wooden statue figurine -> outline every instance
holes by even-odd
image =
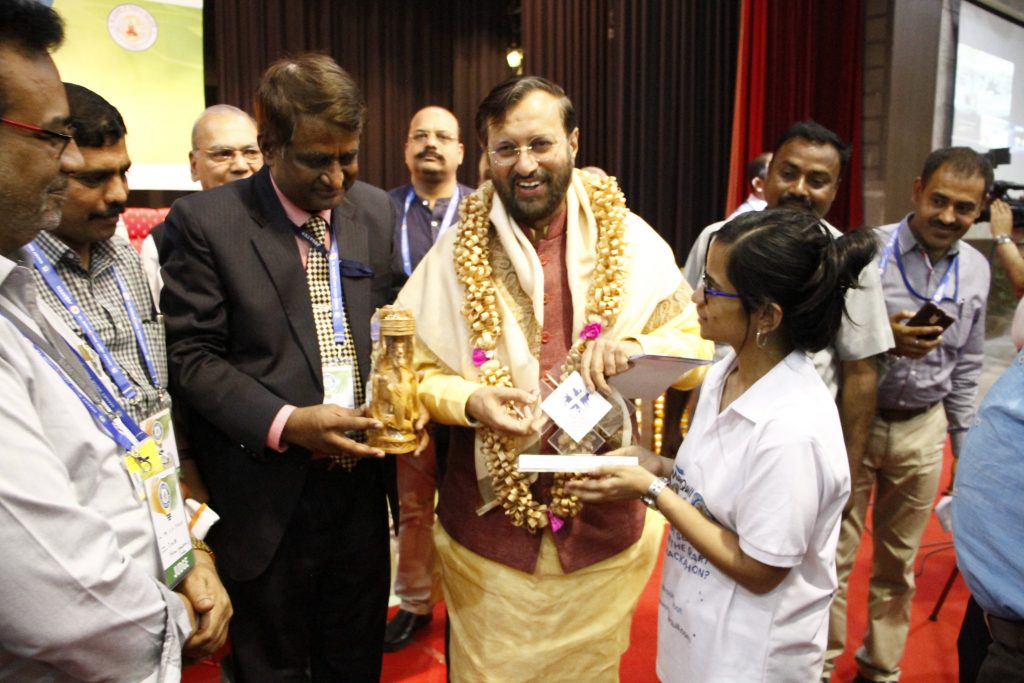
[[[368,416],[382,422],[383,429],[368,430],[368,444],[389,453],[407,453],[416,449],[419,440],[415,427],[419,414],[419,404],[417,396],[418,383],[413,364],[413,337],[415,330],[415,322],[410,312],[397,306],[386,306],[377,310],[380,327],[379,339],[374,343],[372,368],[370,378],[372,396],[369,405]]]

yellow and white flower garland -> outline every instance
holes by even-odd
[[[455,264],[459,281],[465,286],[465,296],[462,308],[474,346],[473,361],[479,368],[484,385],[513,387],[510,369],[497,360],[495,349],[502,330],[501,316],[497,308],[497,291],[493,282],[488,246],[490,227],[489,215],[494,189],[489,182],[482,189],[463,200],[455,252]],[[578,339],[570,349],[564,369],[567,374],[578,367],[586,344],[614,324],[622,304],[624,277],[623,265],[625,220],[628,212],[623,194],[614,178],[597,178],[588,174],[581,174],[598,228],[597,260],[586,304],[586,323]],[[535,501],[530,490],[530,479],[518,471],[517,455],[513,439],[498,434],[486,427],[480,427],[481,445],[496,497],[514,525],[535,532],[548,526],[551,514],[560,519],[568,519],[579,513],[582,503],[567,491],[566,484],[579,475],[558,473],[555,477],[550,507]]]

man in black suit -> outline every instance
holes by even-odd
[[[389,583],[387,500],[397,515],[393,460],[362,442],[363,431],[377,424],[359,411],[370,365],[370,319],[375,309],[391,300],[393,210],[385,192],[353,180],[366,104],[351,77],[326,55],[305,55],[273,63],[264,75],[256,98],[259,141],[267,165],[257,175],[179,200],[168,215],[162,308],[166,316],[172,392],[189,406],[189,434],[214,507],[223,518],[209,536],[236,612],[230,633],[236,681],[378,681]]]

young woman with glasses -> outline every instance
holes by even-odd
[[[694,293],[703,337],[731,345],[732,351],[708,372],[689,432],[674,461],[634,447],[619,453],[639,455],[641,467],[603,467],[575,490],[590,503],[638,497],[664,514],[670,524],[660,600],[657,670],[661,681],[812,681],[821,677],[829,606],[836,583],[834,556],[842,510],[851,488],[841,425],[835,402],[807,355],[832,343],[844,312],[844,294],[874,257],[875,242],[867,230],[834,239],[824,227],[804,213],[785,209],[745,213],[721,228],[710,245],[703,282]]]

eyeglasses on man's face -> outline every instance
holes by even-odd
[[[0,117],[0,122],[9,126],[33,132],[36,139],[43,140],[50,144],[55,152],[57,157],[60,157],[73,139],[74,128],[70,125],[62,132],[47,129],[31,124],[6,117]]]
[[[458,136],[448,131],[434,131],[418,129],[411,132],[408,139],[412,142],[419,145],[425,145],[429,142],[431,138],[435,139],[439,145],[452,145],[458,143]]]
[[[719,290],[712,287],[706,271],[702,274],[701,283],[701,287],[703,291],[703,298],[706,303],[710,297],[717,297],[733,299],[739,299],[739,295],[735,293],[732,293]]]
[[[258,162],[262,159],[262,154],[258,147],[248,147],[240,148],[221,146],[215,146],[204,151],[207,157],[215,164],[224,164],[232,162],[239,153],[247,164],[253,164]]]
[[[523,152],[528,153],[534,161],[539,164],[552,160],[562,140],[554,141],[544,137],[540,137],[531,141],[529,145],[517,146],[510,143],[502,143],[487,152],[494,164],[500,167],[506,167],[515,164]]]

